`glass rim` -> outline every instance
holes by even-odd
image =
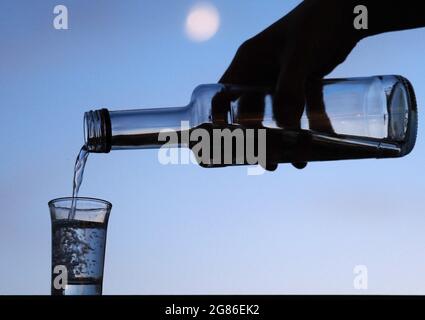
[[[70,197],[60,197],[51,200],[48,202],[48,206],[51,207],[51,206],[61,202],[64,201],[71,201],[72,203],[72,199],[76,199],[78,203],[79,200],[95,202],[96,203],[100,203],[106,205],[107,208],[111,209],[113,204],[108,201],[102,199],[90,197],[74,197],[76,198]]]

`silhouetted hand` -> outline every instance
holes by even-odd
[[[306,95],[306,89],[313,83],[319,81],[346,58],[358,41],[355,37],[352,24],[352,15],[344,17],[348,12],[343,6],[344,1],[338,0],[306,0],[287,15],[257,35],[243,43],[239,48],[231,64],[220,80],[219,83],[269,86],[275,88],[274,109],[274,115],[278,125],[288,129],[300,129],[300,119],[304,110]]]
[[[405,0],[401,3],[395,0],[389,0],[384,3],[376,0],[304,0],[301,4],[281,19],[240,46],[232,62],[219,81],[224,84],[234,84],[254,86],[266,86],[274,89],[274,98],[273,111],[277,126],[294,131],[300,129],[300,119],[306,106],[311,130],[332,131],[330,122],[321,116],[322,122],[313,123],[315,115],[326,115],[320,83],[322,78],[343,62],[358,42],[365,37],[385,32],[422,27],[425,26],[425,1]],[[369,25],[367,29],[359,30],[354,28],[354,8],[358,5],[366,6],[368,11]],[[301,168],[305,167],[305,163],[296,163],[294,167]]]
[[[339,0],[306,0],[287,15],[254,37],[244,42],[239,48],[231,64],[221,78],[219,83],[259,86],[268,86],[275,89],[273,111],[277,125],[287,129],[296,130],[300,129],[300,119],[303,113],[307,95],[306,91],[310,88],[317,88],[322,78],[329,73],[346,58],[358,41],[353,30],[351,15],[347,16],[349,11],[342,5],[343,1]],[[309,101],[307,112],[324,111],[322,100],[315,101]],[[302,163],[293,165],[298,168],[303,168],[306,164]]]

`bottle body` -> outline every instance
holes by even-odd
[[[191,101],[188,106],[175,108],[163,108],[117,111],[98,110],[86,113],[85,120],[86,144],[90,152],[108,152],[112,150],[139,148],[159,148],[165,145],[172,147],[188,147],[193,149],[200,139],[191,139],[191,135],[197,130],[203,129],[207,134],[197,135],[209,140],[209,157],[195,155],[201,165],[209,167],[238,164],[252,164],[242,157],[236,157],[235,147],[231,148],[232,154],[227,162],[223,161],[223,140],[214,140],[214,130],[238,130],[245,138],[249,130],[254,131],[254,148],[257,153],[264,152],[268,163],[304,162],[315,161],[370,158],[401,157],[409,153],[415,144],[417,125],[417,109],[413,90],[409,82],[401,76],[376,76],[364,78],[338,79],[328,79],[310,88],[306,95],[306,103],[299,128],[290,130],[282,127],[276,119],[273,110],[280,106],[273,106],[273,92],[267,88],[258,88],[219,84],[201,85],[194,90]],[[176,132],[179,138],[176,143],[171,143],[159,136],[168,130]],[[217,149],[221,149],[221,159],[213,159]],[[265,133],[266,139],[259,139],[258,133]],[[248,140],[244,139],[244,150],[248,148]],[[261,144],[265,144],[265,148],[260,148]]]

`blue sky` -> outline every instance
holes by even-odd
[[[289,293],[340,293],[425,294],[425,236],[423,160],[425,155],[424,130],[420,124],[417,145],[411,155],[401,159],[311,163],[303,172],[283,165],[278,171],[260,176],[246,176],[246,168],[205,169],[195,166],[164,166],[159,164],[155,150],[124,151],[90,156],[80,194],[107,199],[114,204],[109,225],[104,286],[104,294]],[[0,294],[50,294],[50,220],[47,203],[51,198],[71,195],[73,162],[83,142],[82,122],[84,111],[95,108],[123,109],[162,106],[180,106],[188,103],[193,88],[198,84],[216,82],[230,62],[239,44],[291,10],[300,1],[211,1],[220,12],[221,24],[216,35],[208,41],[199,43],[191,41],[184,32],[185,19],[190,9],[197,1],[144,0],[112,1],[43,1],[5,0],[0,2],[0,104],[1,112],[0,141],[3,150],[0,171],[0,250],[2,257],[0,268]],[[346,62],[335,70],[329,77],[349,77],[382,74],[401,74],[411,80],[416,90],[420,112],[425,99],[424,78],[425,28],[381,35],[361,41]],[[367,265],[369,275],[369,290],[361,292],[352,289],[354,265]],[[65,4],[69,11],[69,30],[56,30],[52,27],[54,5]]]

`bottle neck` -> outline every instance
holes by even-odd
[[[111,136],[112,138],[111,121],[108,109],[98,109],[100,110],[89,111],[84,114],[84,132],[85,146],[89,152],[102,153],[108,153],[111,149]]]
[[[103,109],[86,112],[84,119],[85,142],[89,152],[102,153],[107,153],[111,150],[124,149],[138,149],[157,148],[166,142],[161,140],[158,135],[162,132],[171,130],[179,133],[182,129],[182,122],[188,127],[192,126],[191,105],[183,107],[163,108],[159,108],[132,110],[110,111]]]

